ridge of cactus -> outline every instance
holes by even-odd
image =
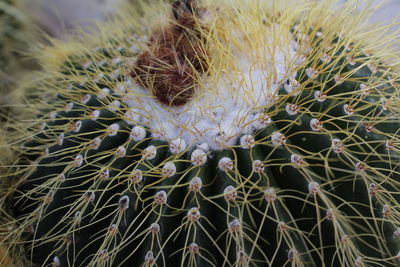
[[[335,1],[304,1],[292,6],[289,1],[203,0],[180,0],[173,2],[142,3],[139,17],[134,10],[123,11],[101,27],[100,32],[47,48],[38,56],[44,69],[27,85],[26,110],[32,114],[30,119],[11,123],[15,134],[6,138],[19,157],[0,177],[9,187],[0,191],[1,210],[7,219],[0,229],[0,245],[7,248],[11,259],[44,266],[321,266],[394,267],[400,265],[400,81],[399,54],[389,48],[396,34],[384,37],[382,29],[369,29],[363,22],[368,13],[366,9],[357,10],[357,1],[351,0],[339,7],[334,7]]]

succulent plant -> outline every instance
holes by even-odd
[[[1,198],[16,219],[6,225],[12,230],[4,234],[3,242],[15,257],[21,257],[19,248],[24,247],[27,259],[42,266],[398,266],[400,254],[399,91],[398,56],[386,46],[393,36],[385,38],[372,29],[369,33],[361,23],[365,12],[357,13],[354,1],[349,1],[336,13],[330,11],[333,1],[307,2],[294,6],[284,1],[268,1],[222,0],[217,2],[181,0],[171,4],[165,3],[145,4],[143,18],[137,19],[129,12],[102,28],[102,33],[71,44],[68,49],[56,47],[44,55],[44,72],[34,86],[36,97],[27,97],[33,113],[31,122],[15,122],[20,132],[14,145],[20,152],[19,159],[6,174],[14,183]]]

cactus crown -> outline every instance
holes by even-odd
[[[148,13],[134,23],[131,14],[122,16],[95,37],[51,49],[43,56],[45,69],[34,86],[41,96],[39,101],[29,100],[34,116],[29,125],[15,125],[22,135],[15,144],[21,155],[8,174],[15,177],[13,187],[2,198],[17,218],[8,224],[11,230],[3,241],[16,256],[22,246],[27,252],[28,259],[40,265],[70,266],[397,266],[400,248],[400,221],[399,124],[399,68],[389,60],[399,59],[385,44],[387,40],[360,27],[365,12],[356,12],[355,1],[349,1],[336,14],[331,13],[333,1],[308,2],[292,8],[286,1],[264,1],[222,0],[217,3],[184,1],[176,1],[171,12],[170,4],[148,4],[143,10]],[[362,42],[367,36],[375,36],[370,43]]]

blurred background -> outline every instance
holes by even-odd
[[[378,7],[378,8],[372,15],[370,19],[370,22],[375,23],[380,23],[389,24],[395,22],[398,24],[393,26],[392,30],[400,29],[399,25],[400,21],[400,0],[371,0],[372,5],[374,5]],[[348,1],[346,0],[342,0],[338,2],[341,3]],[[366,2],[366,0],[359,0],[360,3]]]
[[[26,60],[26,55],[30,56],[29,49],[38,43],[39,35],[33,34],[37,28],[51,36],[60,39],[64,39],[72,33],[80,32],[81,29],[90,30],[95,30],[94,25],[98,22],[106,20],[109,16],[116,12],[124,5],[130,5],[134,7],[136,2],[143,1],[159,1],[157,0],[0,0],[0,94],[1,92],[1,87],[8,87],[8,84],[15,84],[16,78],[10,73],[17,73],[16,70],[33,69],[28,65],[32,65],[33,61]],[[369,2],[380,7],[372,14],[369,22],[374,23],[392,24],[391,31],[400,30],[400,0],[359,0],[358,2],[365,5]],[[305,0],[264,0],[267,1],[291,1],[295,4]],[[340,3],[344,3],[349,0],[331,0]],[[400,40],[395,48],[400,50]],[[310,1],[322,1],[320,0],[307,0]],[[171,2],[176,0],[166,0]],[[392,23],[397,20],[397,24]],[[0,98],[0,105],[2,101]]]
[[[35,22],[39,24],[44,29],[53,36],[62,37],[65,33],[80,27],[88,28],[96,20],[104,20],[107,15],[117,10],[118,7],[123,3],[130,0],[22,0],[30,11]],[[373,4],[380,5],[382,6],[375,12],[371,18],[371,22],[377,22],[390,23],[397,17],[400,15],[400,0],[372,0]],[[340,2],[346,2],[346,0],[340,0]],[[360,3],[366,1],[364,0],[360,0]],[[296,2],[302,0],[293,0]],[[398,26],[393,29],[399,28]]]
[[[125,2],[130,0],[22,0],[23,6],[29,10],[33,20],[43,29],[48,33],[53,36],[62,38],[67,33],[79,28],[90,28],[95,21],[105,20],[107,16],[114,12]]]

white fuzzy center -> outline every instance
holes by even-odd
[[[300,63],[295,51],[295,41],[290,41],[289,45],[278,47],[272,38],[266,38],[264,44],[255,53],[247,53],[239,52],[235,55],[236,71],[224,70],[217,81],[208,82],[204,81],[198,90],[200,95],[181,107],[169,107],[159,102],[153,98],[150,91],[138,85],[131,79],[127,84],[125,102],[131,109],[126,115],[128,123],[146,125],[151,131],[154,138],[170,141],[181,137],[189,147],[206,143],[210,149],[217,150],[236,144],[241,136],[245,134],[252,134],[260,125],[266,122],[262,112],[266,105],[274,101],[278,90],[285,80],[295,75],[294,68]],[[254,61],[254,54],[263,55],[261,64]],[[284,89],[291,90],[287,84]],[[298,84],[292,79],[292,84]],[[272,47],[276,49],[267,49]]]

